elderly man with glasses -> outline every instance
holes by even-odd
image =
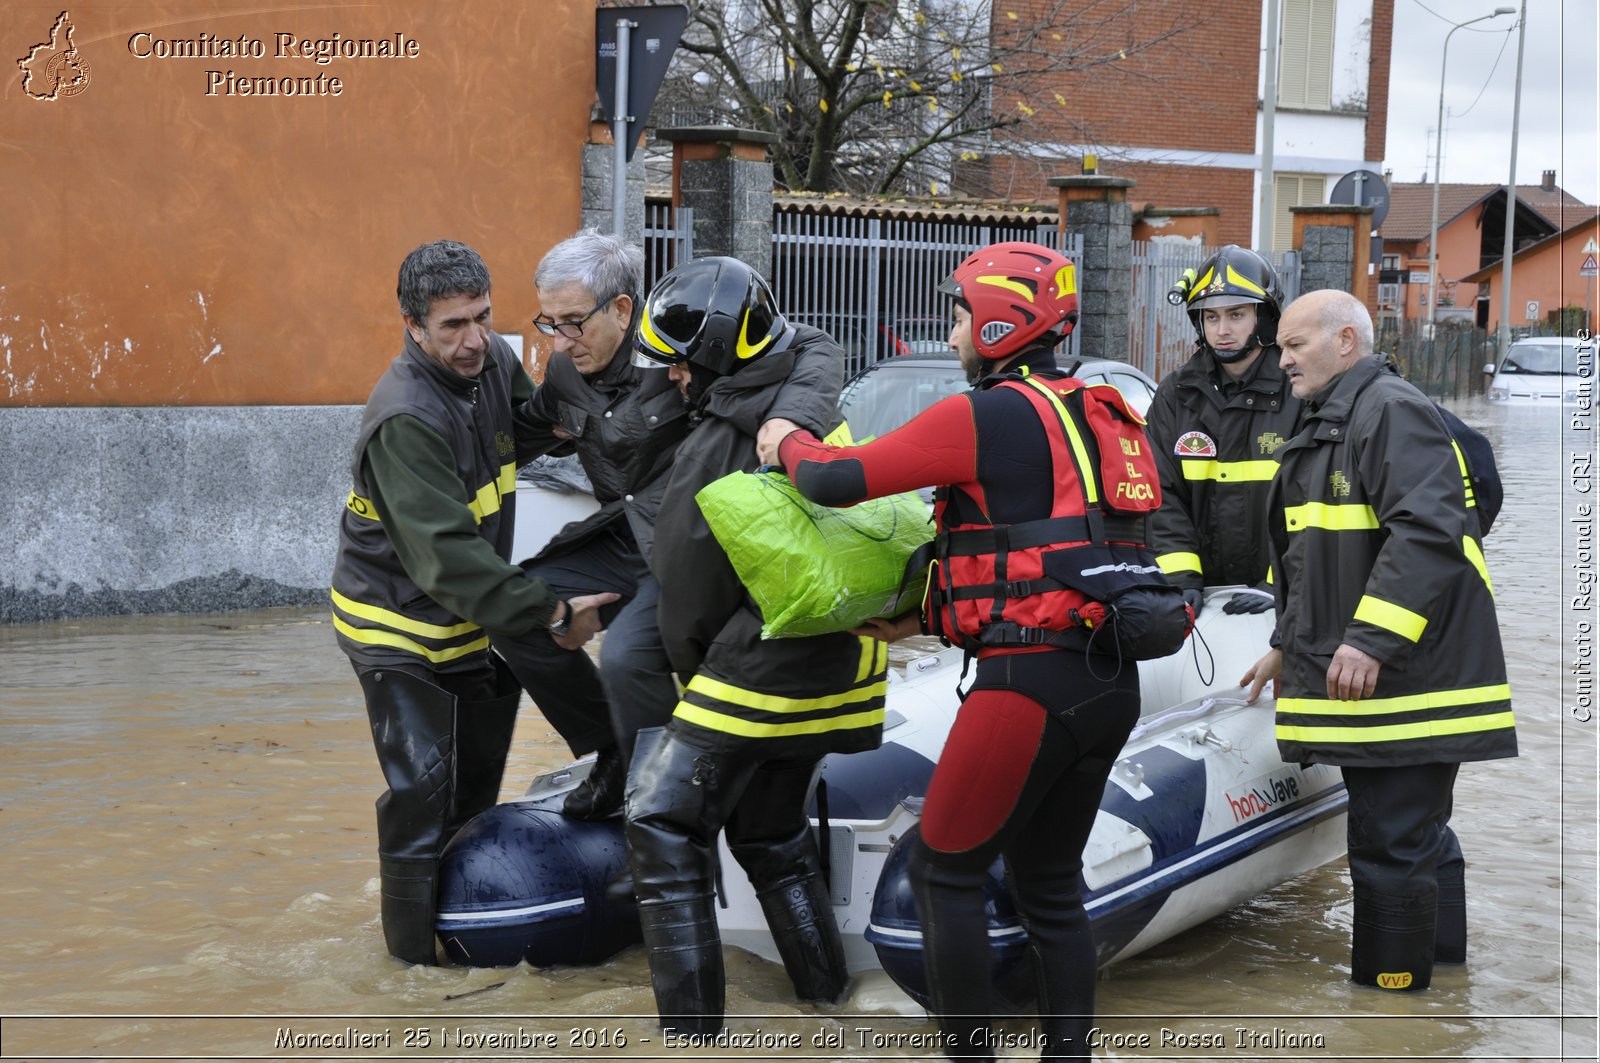
[[[649,570],[654,522],[678,445],[691,427],[690,413],[665,369],[636,368],[629,356],[643,296],[643,255],[639,248],[589,228],[553,247],[540,262],[533,277],[542,311],[532,323],[555,343],[540,388],[518,412],[518,441],[534,440],[544,452],[576,452],[601,506],[594,514],[563,529],[525,568],[567,599],[610,591],[620,597],[600,611],[605,631],[598,670],[587,653],[558,645],[559,629],[494,642],[536,704],[552,718],[609,718],[614,743],[601,748],[587,779],[566,797],[566,814],[595,820],[621,812],[627,765],[638,729],[665,724],[679,699],[656,619],[660,588]],[[800,365],[766,416],[794,420],[819,432],[831,423],[844,368],[841,360],[819,354]]]

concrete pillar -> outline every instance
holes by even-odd
[[[1077,264],[1080,305],[1078,326],[1081,356],[1129,361],[1129,331],[1132,293],[1132,210],[1126,195],[1136,182],[1129,178],[1082,175],[1049,178],[1049,184],[1058,188],[1062,231],[1081,233],[1083,240],[1082,260]]]
[[[1335,289],[1351,293],[1364,301],[1376,320],[1375,287],[1369,275],[1373,206],[1328,204],[1290,207],[1293,224],[1292,246],[1301,254],[1300,293],[1320,289]]]
[[[762,131],[725,127],[678,127],[658,129],[657,136],[673,144],[673,206],[687,206],[694,211],[694,256],[724,255],[738,258],[768,277],[772,268],[772,169],[767,150],[778,138]]]
[[[615,149],[609,125],[602,121],[593,121],[590,127],[590,136],[582,151],[582,186],[581,225],[610,234],[614,232],[613,213],[613,200]],[[642,247],[644,236],[646,179],[643,150],[636,150],[625,171],[626,192],[623,235],[628,242]]]

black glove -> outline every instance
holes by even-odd
[[[1203,609],[1203,591],[1199,588],[1188,588],[1181,590],[1184,600],[1197,619]]]
[[[1274,607],[1274,597],[1265,584],[1258,584],[1255,588],[1234,593],[1223,607],[1223,612],[1230,615],[1245,614],[1258,614],[1271,611]]]

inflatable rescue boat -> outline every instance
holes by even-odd
[[[1173,656],[1140,664],[1143,715],[1111,772],[1085,854],[1082,886],[1102,965],[1131,956],[1345,853],[1346,793],[1336,767],[1284,763],[1277,754],[1270,695],[1246,706],[1236,682],[1266,649],[1272,614],[1225,614],[1220,606],[1240,588],[1210,590],[1194,636]],[[438,931],[452,960],[474,966],[594,964],[640,938],[632,908],[606,901],[605,886],[627,859],[620,820],[589,824],[560,814],[562,796],[587,775],[592,759],[539,775],[522,798],[496,806],[470,823],[449,845],[441,876]],[[946,650],[912,660],[891,680],[881,749],[825,759],[812,810],[851,971],[883,970],[908,996],[925,1005],[921,935],[905,872],[908,834],[917,828],[919,804],[959,705],[960,651]],[[1024,956],[1026,935],[1006,894],[998,861],[993,871],[990,913],[994,977],[1002,995],[1025,1007],[1030,986]],[[778,961],[755,895],[723,844],[719,918],[724,943]]]

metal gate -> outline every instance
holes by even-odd
[[[791,320],[821,328],[837,339],[846,352],[848,375],[886,356],[948,352],[949,307],[936,286],[972,251],[1002,240],[1027,240],[1056,249],[1075,261],[1081,261],[1082,236],[1062,233],[1053,225],[1002,225],[775,212],[771,280],[779,306]],[[1068,338],[1068,354],[1077,355],[1077,333]]]

